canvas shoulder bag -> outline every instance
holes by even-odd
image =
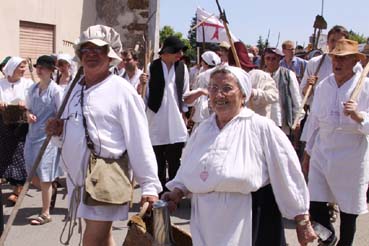
[[[83,112],[84,86],[82,86],[81,93],[81,103],[83,123],[87,145],[91,152],[86,173],[84,189],[82,197],[84,204],[91,206],[114,205],[122,205],[131,201],[132,185],[128,177],[128,165],[129,161],[127,152],[125,151],[119,159],[113,159],[100,157],[95,151],[94,144],[89,136],[87,126],[86,119]]]

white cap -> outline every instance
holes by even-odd
[[[119,33],[118,33],[112,28],[107,26],[101,25],[94,25],[96,26],[91,26],[87,28],[84,32],[82,32],[79,39],[74,46],[75,52],[77,57],[80,58],[79,50],[82,45],[88,42],[100,47],[108,45],[109,47],[109,51],[107,55],[108,57],[112,58],[111,65],[116,65],[120,63],[121,59],[119,55],[122,50],[122,46]]]
[[[215,52],[211,51],[205,51],[201,56],[201,57],[207,65],[212,66],[216,66],[220,64],[221,63],[221,59]]]

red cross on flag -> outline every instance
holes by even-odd
[[[214,15],[209,13],[202,8],[198,7],[196,13],[197,19],[197,23],[201,23],[202,21],[202,24],[197,27],[196,36],[196,42],[219,43],[223,41],[229,42],[224,26],[220,20]],[[231,32],[231,35],[233,42],[238,41],[238,40]],[[205,35],[203,35],[203,30],[204,32]]]

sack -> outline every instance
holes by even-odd
[[[152,214],[150,215],[145,214],[148,207],[148,203],[146,201],[141,209],[139,213],[131,217],[128,223],[128,229],[127,234],[124,240],[123,246],[151,246],[156,245],[155,240],[153,236],[153,218]],[[172,224],[171,227],[174,241],[176,246],[193,246],[192,239],[190,234],[182,229]]]
[[[85,184],[83,195],[83,203],[90,206],[113,205],[122,205],[131,201],[132,186],[128,176],[128,156],[126,153],[119,159],[100,158],[91,153],[86,175]]]

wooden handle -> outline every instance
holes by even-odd
[[[142,206],[138,215],[139,217],[143,218],[143,217],[147,211],[147,210],[149,206],[149,202],[145,202]]]
[[[361,75],[358,82],[353,91],[351,95],[350,100],[356,101],[358,96],[361,91],[364,84],[365,78],[367,77],[369,70],[369,62],[365,67],[361,74]]]

